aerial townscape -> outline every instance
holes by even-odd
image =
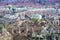
[[[60,0],[0,0],[0,40],[60,40]]]

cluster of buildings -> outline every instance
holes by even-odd
[[[35,36],[40,37],[41,35],[45,37],[43,37],[44,39],[45,40],[46,38],[45,39],[46,35],[46,34],[50,34],[52,35],[51,36],[56,33],[56,32],[60,32],[60,11],[59,6],[60,8],[60,2],[59,4],[60,0],[0,0],[0,8],[1,6],[0,11],[0,24],[2,24],[2,25],[1,27],[0,25],[0,34],[2,31],[2,35],[0,35],[1,36],[3,36],[3,40],[9,40],[4,38],[8,38],[9,35],[13,40],[20,40],[20,37],[22,40],[24,36],[24,39],[28,40],[27,39],[29,40],[31,38],[27,36],[32,35],[32,37],[37,37]],[[34,20],[33,16],[35,13],[40,14],[43,18],[41,20],[37,21]],[[9,4],[13,5],[16,9],[16,10],[14,13],[13,11],[8,9],[6,6],[7,5]],[[47,31],[48,29],[47,30],[45,29],[49,27],[51,27],[51,31],[49,32]],[[54,38],[58,35],[54,35],[55,36],[51,39],[55,40],[57,38]],[[31,32],[33,34],[28,34]],[[60,37],[58,34],[59,39],[58,37],[59,40],[60,38]],[[51,34],[52,32],[53,34]],[[2,29],[1,28],[2,27]]]

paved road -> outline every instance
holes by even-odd
[[[20,10],[31,11],[43,11],[46,10],[44,11],[53,10],[57,10],[53,8],[39,8],[27,7],[29,8],[25,7],[21,7],[23,8],[17,8],[15,9]],[[0,10],[10,10],[7,8],[1,7]],[[60,9],[58,9],[59,10],[60,12]]]

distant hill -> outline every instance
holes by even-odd
[[[0,6],[3,5],[11,4],[14,5],[22,5],[22,3],[25,4],[25,3],[30,4],[30,3],[35,4],[56,4],[54,3],[59,2],[60,4],[60,0],[0,0]]]

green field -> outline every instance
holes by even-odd
[[[2,28],[2,24],[0,24],[0,31]]]

